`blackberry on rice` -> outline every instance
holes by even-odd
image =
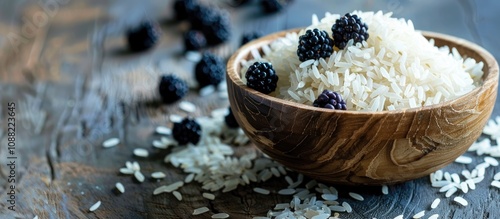
[[[322,108],[333,109],[342,110],[346,110],[346,104],[345,102],[339,93],[332,91],[328,90],[324,90],[313,103],[313,106]]]
[[[278,77],[275,72],[271,63],[267,62],[256,62],[250,66],[247,71],[245,75],[247,82],[247,86],[253,89],[263,93],[268,94],[272,92],[276,89],[277,85]]]
[[[298,56],[300,61],[304,61],[312,59],[326,58],[332,55],[333,49],[333,42],[326,31],[319,30],[316,28],[312,30],[307,30],[305,34],[299,37],[299,43],[297,51]]]
[[[348,42],[351,38],[355,43],[362,42],[368,39],[369,36],[368,31],[368,26],[364,23],[361,20],[357,15],[348,13],[336,20],[335,24],[333,24],[331,29],[332,31],[332,36],[334,41],[334,45],[340,49],[344,49]]]

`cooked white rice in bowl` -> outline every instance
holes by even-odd
[[[470,91],[479,86],[482,75],[483,63],[470,58],[462,57],[455,48],[441,47],[434,46],[433,40],[427,40],[420,32],[415,30],[411,21],[402,19],[393,18],[391,13],[354,11],[350,14],[356,14],[368,27],[369,39],[360,43],[353,44],[352,39],[344,49],[340,50],[337,47],[330,57],[301,62],[296,54],[300,36],[307,30],[315,28],[326,31],[331,35],[331,27],[341,15],[327,13],[324,18],[320,20],[314,15],[312,25],[296,33],[292,32],[270,44],[261,48],[262,54],[256,50],[252,51],[253,59],[242,61],[241,78],[246,84],[245,75],[247,68],[257,61],[271,62],[279,78],[276,91],[270,94],[279,98],[309,105],[326,89],[340,93],[347,104],[347,110],[368,111],[379,111],[412,108],[431,105],[454,99]]]

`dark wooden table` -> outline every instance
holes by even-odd
[[[13,1],[2,0],[0,4],[0,112],[0,161],[0,218],[33,218],[36,214],[40,218],[191,218],[193,209],[207,205],[212,212],[197,217],[209,218],[211,213],[226,212],[233,218],[248,218],[265,215],[276,203],[289,202],[292,198],[275,193],[287,185],[283,177],[254,185],[272,190],[271,194],[266,196],[253,192],[252,186],[243,186],[229,193],[216,192],[216,199],[212,201],[200,197],[203,191],[197,183],[186,184],[181,190],[185,198],[179,202],[170,194],[152,196],[152,191],[160,185],[184,179],[185,175],[181,170],[162,163],[167,152],[153,149],[150,145],[152,140],[158,138],[153,129],[159,125],[172,126],[166,117],[173,113],[185,115],[176,105],[168,106],[154,103],[157,78],[160,73],[174,73],[191,79],[193,64],[182,55],[181,33],[187,29],[185,24],[174,22],[171,1],[121,1],[81,0]],[[498,59],[500,55],[500,47],[497,41],[500,31],[498,27],[500,2],[491,0],[479,1],[468,0],[420,1],[406,0],[326,1],[316,0],[312,1],[296,0],[284,12],[268,15],[263,14],[255,2],[241,7],[230,7],[226,0],[215,2],[231,12],[233,29],[232,41],[212,50],[227,57],[238,47],[242,32],[255,29],[268,33],[310,24],[312,12],[322,16],[324,12],[345,13],[354,10],[372,10],[395,11],[395,16],[412,19],[417,29],[440,32],[468,39],[485,47]],[[342,213],[340,218],[393,218],[401,213],[408,219],[419,211],[427,210],[425,218],[437,212],[443,218],[500,218],[499,190],[489,185],[494,174],[500,171],[500,167],[488,167],[485,180],[477,185],[477,189],[463,195],[470,203],[465,207],[458,205],[431,186],[427,177],[389,187],[389,195],[382,195],[379,187],[353,187],[337,186],[341,199],[349,200],[354,210],[351,214]],[[127,52],[122,32],[145,16],[161,21],[163,33],[160,45],[151,51],[135,54]],[[167,178],[159,182],[147,179],[144,183],[137,183],[132,177],[120,175],[118,171],[129,160],[138,160],[146,176],[157,169],[167,173]],[[199,106],[199,110],[192,115],[203,115],[215,108],[228,106],[228,102],[214,95],[201,98],[193,91],[185,98]],[[16,105],[16,134],[15,159],[9,159],[7,133],[8,102]],[[475,161],[470,165],[453,163],[444,170],[458,173],[465,168],[471,169],[484,158],[468,153]],[[145,147],[154,155],[147,159],[139,159],[131,154],[135,147]],[[122,143],[115,148],[103,149],[100,143],[112,137],[120,138]],[[10,185],[15,185],[15,212],[9,209],[10,190]],[[347,196],[348,191],[358,192],[366,198],[363,202],[354,201]],[[113,186],[120,180],[126,187],[125,194],[117,194]],[[9,182],[12,171],[7,164],[15,160],[15,183]],[[430,204],[437,196],[443,200],[437,209],[430,210]],[[87,209],[98,200],[102,201],[101,207],[93,213]],[[252,145],[236,148],[239,153],[254,149]],[[500,115],[499,100],[492,116]],[[290,173],[295,180],[296,174]]]

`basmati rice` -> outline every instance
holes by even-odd
[[[220,219],[229,218],[229,215],[226,213],[219,213],[212,215],[211,218],[215,218]]]
[[[206,207],[202,207],[194,209],[192,215],[199,215],[207,212],[210,210]]]
[[[350,197],[359,201],[364,201],[364,197],[357,193],[350,192],[348,193]]]
[[[125,191],[125,189],[122,183],[118,182],[115,184],[116,189],[121,193],[124,193]]]
[[[422,211],[421,211],[415,214],[412,218],[416,219],[421,218],[424,216],[425,216],[425,210],[424,210]]]
[[[368,32],[370,36],[366,42],[354,44],[351,40],[344,49],[335,51],[330,57],[313,60],[299,61],[296,52],[300,35],[304,34],[305,30],[316,28],[329,31],[332,25],[340,15],[327,13],[317,24],[313,24],[297,33],[288,33],[285,37],[275,40],[269,45],[270,51],[266,50],[265,54],[259,54],[257,50],[250,51],[253,59],[243,61],[241,72],[243,79],[249,64],[258,61],[267,61],[272,63],[280,79],[276,92],[270,94],[282,99],[311,105],[315,98],[323,89],[327,89],[339,92],[345,98],[348,109],[362,111],[378,111],[411,108],[434,104],[453,99],[474,89],[478,83],[483,73],[481,69],[484,64],[469,58],[462,58],[454,48],[438,48],[424,38],[420,32],[414,30],[412,22],[401,19],[393,18],[388,14],[369,12],[354,11],[369,27]]]
[[[138,148],[134,149],[133,153],[135,156],[142,157],[147,157],[149,156],[149,152],[146,150],[142,148]]]
[[[121,141],[117,138],[111,138],[107,140],[102,143],[102,145],[104,148],[108,148],[113,147],[119,144],[120,142]]]
[[[464,206],[467,206],[468,204],[467,200],[463,199],[465,198],[459,197],[458,196],[453,199],[456,203],[462,204],[460,205]]]
[[[435,209],[439,205],[441,200],[438,198],[437,198],[432,202],[431,207],[431,209]]]
[[[101,201],[97,201],[96,203],[92,205],[89,209],[90,212],[93,212],[99,208],[101,204]]]

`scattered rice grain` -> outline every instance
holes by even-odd
[[[102,143],[102,145],[104,148],[108,148],[113,147],[119,144],[120,142],[121,141],[117,138],[111,138],[107,140]]]
[[[92,205],[89,209],[90,212],[93,212],[99,208],[101,204],[101,201],[97,201],[96,203]]]

